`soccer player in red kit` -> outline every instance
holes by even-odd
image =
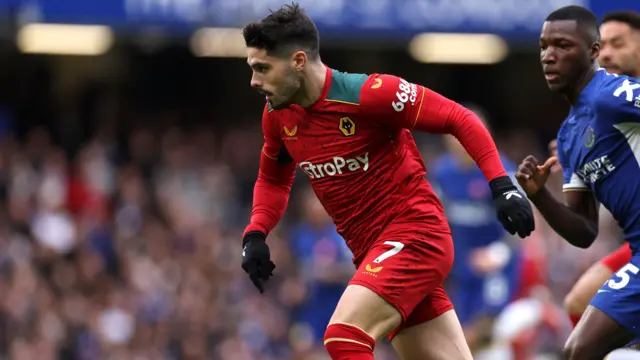
[[[507,176],[492,138],[481,122],[471,111],[423,87],[390,75],[349,74],[330,69],[320,61],[318,32],[312,20],[295,3],[283,7],[260,21],[248,25],[242,30],[247,45],[248,63],[253,71],[250,85],[268,97],[261,122],[265,140],[254,194],[252,215],[243,237],[243,268],[261,292],[275,266],[271,260],[266,238],[284,214],[297,165],[306,175],[316,194],[352,251],[357,271],[341,297],[324,335],[326,349],[333,360],[372,360],[375,342],[387,336],[403,360],[472,359],[459,322],[442,285],[453,263],[453,246],[450,231],[440,203],[424,176],[425,168],[410,130],[452,134],[457,137],[490,182],[498,217],[509,232],[525,237],[534,230],[532,207]]]

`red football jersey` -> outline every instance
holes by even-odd
[[[296,164],[308,178],[316,194],[357,259],[380,237],[390,238],[397,233],[418,227],[423,231],[450,232],[441,203],[425,178],[426,170],[410,130],[414,128],[435,133],[460,133],[464,138],[466,132],[477,133],[479,121],[470,123],[453,120],[466,118],[468,110],[425,88],[391,75],[348,74],[327,68],[327,75],[322,94],[314,104],[306,108],[295,105],[279,110],[265,109],[262,120],[265,139],[261,169],[254,195],[254,206],[251,223],[246,231],[257,230],[268,233],[279,219],[285,208]],[[494,144],[474,139],[463,144],[474,158],[497,158],[497,165],[484,171],[489,179],[505,175]],[[279,193],[278,200],[264,198],[266,188]],[[289,164],[282,164],[284,149],[293,161]],[[483,126],[479,125],[487,137],[491,139]],[[430,120],[420,120],[426,116]]]

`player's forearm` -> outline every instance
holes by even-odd
[[[295,164],[279,164],[275,161],[267,157],[263,154],[257,181],[254,188],[254,193],[252,210],[250,223],[245,230],[245,234],[251,231],[259,231],[266,235],[276,226],[282,217],[286,209],[294,177],[295,168]]]
[[[489,132],[479,118],[471,111],[459,105],[457,110],[452,113],[450,121],[450,133],[457,138],[466,151],[479,167],[488,181],[507,175],[503,165],[498,151],[494,141]]]
[[[571,244],[577,247],[583,248],[587,248],[594,242],[598,232],[597,224],[586,217],[579,214],[557,200],[550,194],[545,187],[535,195],[530,198],[539,211],[553,230]]]

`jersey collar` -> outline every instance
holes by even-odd
[[[319,97],[310,105],[305,109],[310,110],[314,110],[323,104],[329,92],[332,82],[332,70],[329,66],[324,65],[326,69],[325,80],[322,91]]]
[[[599,68],[594,74],[592,78],[582,91],[579,96],[575,104],[571,109],[577,108],[589,102],[589,99],[594,95],[594,90],[599,82],[601,77],[606,73],[604,68]]]

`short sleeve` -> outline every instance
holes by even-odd
[[[606,79],[605,83],[596,99],[596,107],[602,118],[613,122],[614,126],[627,123],[636,125],[640,124],[640,84],[637,80],[624,76],[617,76],[609,73],[610,79]]]
[[[382,74],[372,74],[365,82],[361,88],[360,99],[360,107],[363,112],[396,127],[411,129],[413,128],[420,114],[424,93],[424,87],[411,83],[397,76]]]
[[[578,176],[571,167],[565,152],[560,149],[563,149],[562,144],[560,138],[557,139],[558,157],[558,162],[562,168],[563,182],[563,191],[590,191],[590,189]]]

